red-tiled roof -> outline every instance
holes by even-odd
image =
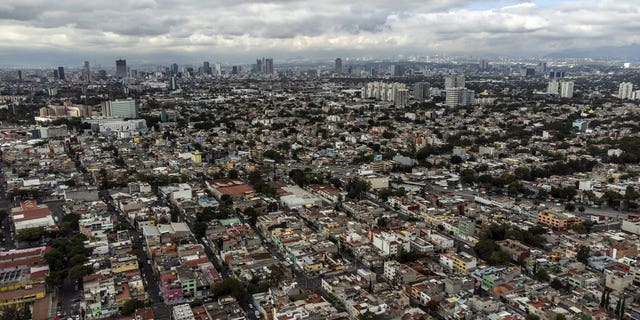
[[[252,186],[247,184],[243,184],[241,185],[237,185],[225,187],[220,187],[215,190],[223,195],[235,196],[236,195],[241,195],[248,192],[252,192],[254,190]]]

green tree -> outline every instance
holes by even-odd
[[[19,241],[33,242],[41,239],[44,230],[41,226],[37,228],[29,228],[23,229],[17,232],[15,236],[15,239]]]
[[[543,282],[548,282],[550,279],[550,277],[545,269],[540,269],[534,274],[533,278],[538,281]]]
[[[144,302],[139,300],[133,299],[126,301],[120,311],[121,315],[124,316],[129,316],[133,314],[137,309],[145,307],[145,306]]]
[[[0,320],[32,320],[32,315],[28,306],[26,305],[19,308],[15,306],[8,306],[3,308],[0,316]]]
[[[540,320],[540,317],[536,315],[532,314],[528,314],[525,319],[526,320]]]
[[[577,253],[576,258],[579,262],[581,262],[586,265],[590,256],[590,248],[584,245],[581,245]]]

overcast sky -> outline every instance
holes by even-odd
[[[447,0],[281,0],[260,1],[236,0],[117,0],[103,1],[81,0],[0,0],[0,65],[79,65],[84,60],[108,63],[121,56],[132,62],[193,62],[205,60],[234,63],[251,62],[253,57],[269,55],[279,58],[294,57],[393,56],[399,54],[442,54],[536,56],[560,51],[640,44],[640,0],[593,0],[571,1],[537,0],[526,1],[510,0],[485,1]]]

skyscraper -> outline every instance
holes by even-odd
[[[216,63],[215,66],[215,71],[217,76],[221,76],[222,72],[221,65],[220,63]]]
[[[263,73],[263,62],[264,58],[260,59],[258,59],[256,60],[255,73]]]
[[[203,64],[202,73],[205,74],[210,75],[212,74],[212,70],[208,61],[205,61]]]
[[[21,82],[23,79],[22,75],[22,71],[20,70],[18,70],[18,80]]]
[[[174,62],[171,66],[171,74],[173,75],[177,75],[178,73],[178,65],[175,63]]]
[[[120,60],[116,60],[116,76],[119,78],[125,78],[127,75],[127,71],[126,60],[124,59],[118,59]]]
[[[422,102],[430,96],[430,84],[426,82],[418,82],[414,84],[414,97],[416,101],[421,102]]]
[[[619,86],[618,98],[621,99],[632,99],[633,97],[633,84],[630,82],[621,82]]]
[[[82,74],[83,80],[86,82],[90,82],[91,80],[90,66],[88,61],[84,61],[83,65]]]
[[[67,80],[66,79],[64,71],[64,67],[58,67],[58,75],[59,79],[65,81],[63,80]]]
[[[445,76],[445,84],[444,82],[445,89],[452,88],[464,88],[465,86],[465,76],[463,75],[453,76],[455,75],[448,75],[450,76]]]
[[[547,93],[552,94],[558,94],[559,92],[559,82],[555,80],[553,80],[548,83],[547,92]]]
[[[560,83],[560,97],[563,98],[572,98],[573,96],[574,86],[574,82],[570,81],[563,81],[561,82]]]
[[[53,72],[53,76],[55,80],[58,80],[59,78],[58,70],[56,69],[54,69]]]
[[[172,75],[170,79],[170,90],[174,91],[177,90],[177,83],[176,76],[174,75]]]
[[[272,74],[274,73],[273,58],[269,58],[265,59],[264,67],[265,69],[265,74]]]
[[[335,61],[335,68],[334,72],[339,75],[342,74],[343,70],[342,62],[341,58],[337,58]]]

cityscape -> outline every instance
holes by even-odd
[[[9,0],[0,13],[0,48],[0,320],[89,320],[100,319],[147,320],[618,320],[640,318],[640,50],[636,47],[639,11],[633,1],[500,1],[354,2],[361,12],[343,18],[346,5],[335,1],[254,2],[202,4],[202,12],[192,11],[191,0],[173,4],[156,1],[117,1],[123,17],[100,4],[52,3],[49,9],[29,0],[22,4]],[[436,31],[422,39],[405,40],[412,30],[432,26]],[[539,46],[549,30],[565,30],[564,39],[551,37],[546,48]],[[220,21],[208,21],[205,12],[219,9]],[[477,44],[448,39],[445,32],[464,41],[483,34]],[[90,26],[84,23],[99,13],[108,14]],[[548,25],[546,19],[560,18],[563,11],[566,22]],[[34,32],[41,32],[42,40],[27,42]],[[85,12],[87,17],[68,17],[68,13]],[[600,18],[581,11],[599,10]],[[260,16],[266,7],[273,15]]]

